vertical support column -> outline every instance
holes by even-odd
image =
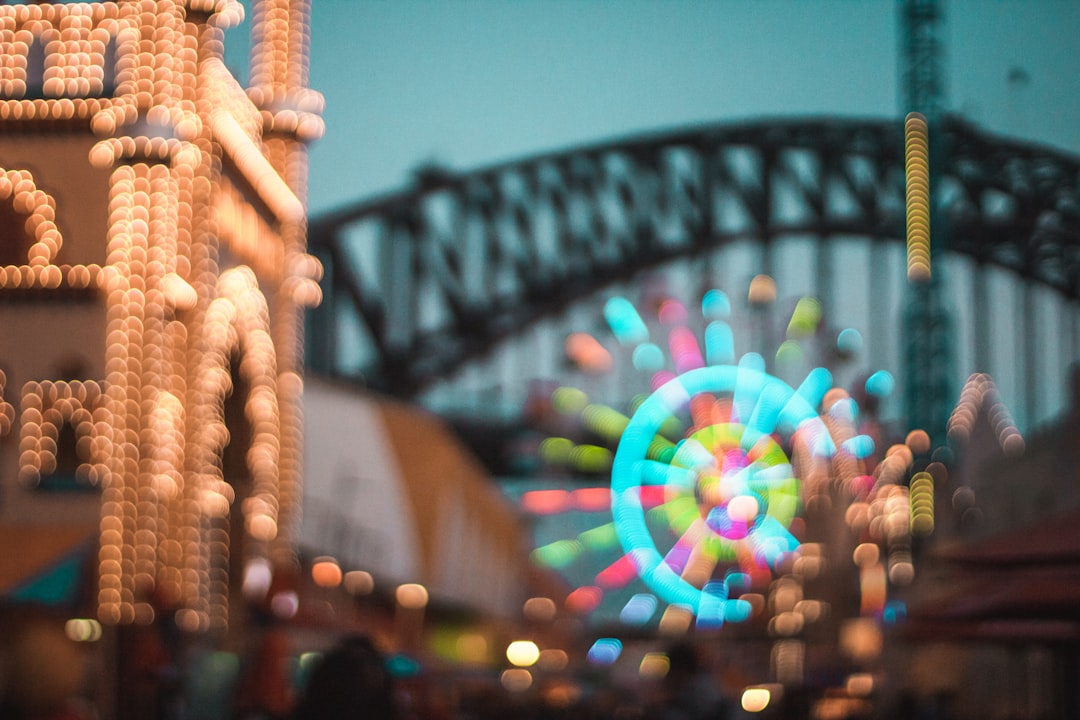
[[[987,269],[984,263],[978,262],[974,265],[972,280],[972,308],[974,315],[973,323],[974,329],[974,372],[991,373],[991,340],[990,317],[991,306],[988,300],[987,277]]]
[[[178,582],[178,576],[161,572],[173,546],[168,544],[167,507],[171,498],[180,492],[183,445],[177,432],[180,414],[175,377],[175,332],[167,322],[169,302],[164,289],[169,269],[175,267],[176,191],[167,164],[136,162],[118,166],[111,177],[106,279],[107,336],[106,359],[106,406],[109,417],[108,481],[104,484],[100,559],[99,616],[108,623],[151,623],[154,613],[148,598],[162,577]]]
[[[254,11],[251,82],[253,99],[262,112],[264,121],[263,143],[267,159],[306,208],[308,163],[306,142],[321,135],[321,121],[316,114],[322,110],[322,97],[307,88],[309,77],[309,0],[256,0]],[[303,427],[302,421],[303,363],[303,317],[301,306],[292,290],[310,256],[306,255],[306,219],[286,223],[281,229],[284,246],[284,279],[281,290],[273,298],[271,330],[277,355],[280,432],[279,504],[278,533],[272,549],[274,562],[286,568],[298,565],[294,543],[299,528],[302,494]]]
[[[835,324],[835,315],[837,306],[833,291],[834,285],[833,260],[833,244],[831,236],[818,236],[815,241],[815,284],[813,292],[821,304],[824,319],[832,318],[831,326],[824,325],[819,329],[824,331],[826,338],[832,338],[831,345],[824,347],[819,346],[818,351],[823,355],[815,358],[808,358],[811,367],[821,363],[831,363],[835,355],[835,339],[838,329]]]
[[[875,370],[887,367],[890,358],[896,357],[893,353],[886,351],[887,346],[892,344],[895,335],[889,313],[890,309],[887,303],[888,293],[887,284],[890,278],[887,248],[884,241],[875,237],[871,242],[870,255],[870,267],[867,276],[869,282],[867,288],[869,312],[868,343],[868,357],[870,368]]]
[[[1013,342],[1023,347],[1023,398],[1022,405],[1025,417],[1021,426],[1026,434],[1035,427],[1038,404],[1038,356],[1045,348],[1040,344],[1038,320],[1035,316],[1036,308],[1033,284],[1025,279],[1021,286],[1022,300],[1019,305],[1022,314],[1018,319],[1016,326],[1019,336]]]

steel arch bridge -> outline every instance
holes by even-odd
[[[900,244],[904,236],[904,143],[902,119],[787,118],[701,127],[619,140],[511,162],[463,174],[431,169],[418,173],[414,188],[357,204],[312,220],[309,230],[311,251],[325,263],[324,303],[308,317],[307,365],[316,373],[352,380],[394,396],[414,398],[432,383],[485,356],[521,328],[558,313],[608,284],[628,281],[648,269],[678,258],[699,259],[742,240],[759,248],[759,272],[772,273],[779,241],[792,236],[811,238],[813,291],[824,300],[833,299],[848,280],[837,272],[830,248],[836,238],[858,238],[875,250]],[[990,287],[1001,271],[1020,281],[1009,303],[1023,347],[1012,360],[1030,377],[1040,360],[1036,335],[1056,334],[1063,366],[1076,357],[1080,342],[1075,305],[1080,298],[1080,159],[1057,150],[991,135],[956,117],[945,117],[938,131],[945,157],[934,199],[947,228],[936,227],[935,242],[971,268],[960,302],[970,305],[971,371],[991,365],[992,315],[1004,311]],[[1040,293],[1054,295],[1052,319],[1037,319]],[[1034,379],[1025,379],[1025,403],[1036,404]],[[885,282],[876,274],[867,280],[871,286]]]

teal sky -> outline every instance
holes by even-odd
[[[899,116],[897,10],[891,0],[313,0],[311,85],[326,96],[327,136],[312,148],[310,209],[313,215],[405,185],[414,167],[430,160],[461,170],[613,137],[698,123],[782,115]],[[944,0],[948,106],[990,130],[1027,137],[1080,154],[1080,3],[1073,0]],[[242,74],[246,73],[247,27],[229,32],[229,63]],[[1015,67],[1026,80],[1008,80]]]

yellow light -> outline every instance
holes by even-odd
[[[508,661],[512,664],[519,667],[529,667],[536,664],[540,656],[540,652],[538,647],[535,642],[527,640],[518,640],[510,643],[506,650],[506,656]]]
[[[77,642],[94,642],[100,640],[103,632],[100,624],[96,619],[80,618],[74,618],[69,620],[65,624],[65,633],[70,640]]]
[[[905,147],[907,230],[907,274],[909,281],[927,281],[931,271],[930,238],[930,206],[928,128],[926,118],[918,113],[910,113],[905,120]]]
[[[769,705],[771,698],[771,693],[769,689],[764,687],[751,687],[744,690],[741,699],[741,706],[745,712],[757,713],[764,711]]]
[[[932,533],[934,526],[934,485],[932,476],[927,472],[919,472],[912,477],[910,487],[910,530],[913,535],[926,535]]]
[[[643,657],[639,666],[639,675],[642,677],[658,679],[666,676],[670,669],[670,661],[666,653],[658,652],[648,652]]]

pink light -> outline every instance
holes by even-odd
[[[582,488],[572,491],[571,496],[571,502],[574,509],[587,512],[598,512],[608,510],[611,506],[611,491],[610,487],[595,487],[591,488]]]
[[[623,556],[596,575],[596,581],[599,586],[609,589],[614,589],[623,587],[637,576],[637,568],[628,554]]]
[[[640,487],[639,496],[643,509],[651,509],[663,505],[666,501],[667,487],[662,485],[648,485]]]
[[[671,380],[675,378],[676,374],[667,370],[660,370],[653,375],[650,381],[650,390],[654,392]]]
[[[679,323],[685,323],[688,317],[688,313],[684,305],[676,300],[669,299],[662,302],[658,310],[658,317],[661,323],[667,325],[673,325]]]
[[[564,490],[538,490],[525,492],[521,498],[520,503],[523,510],[530,513],[540,515],[549,515],[564,512],[571,508],[571,494]]]
[[[676,327],[671,330],[668,341],[671,355],[678,373],[683,373],[689,370],[704,367],[704,361],[694,333],[686,327]]]

